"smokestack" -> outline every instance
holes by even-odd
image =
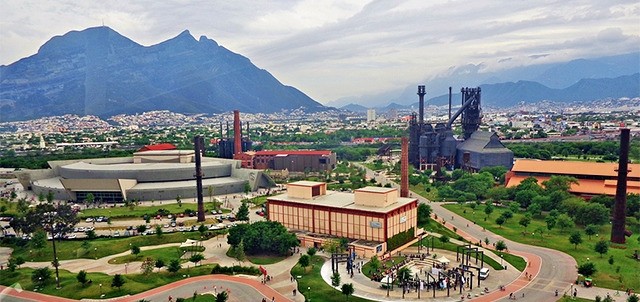
[[[409,197],[409,179],[408,172],[409,174],[408,159],[408,140],[406,137],[402,137],[401,158],[401,182],[400,197]]]
[[[198,222],[205,222],[205,216],[203,200],[202,185],[202,180],[203,176],[201,163],[201,159],[202,153],[204,149],[204,141],[203,137],[198,135],[194,137],[195,164],[195,170],[197,197],[197,204],[198,208],[197,219]]]
[[[626,203],[627,187],[628,161],[630,138],[630,129],[621,129],[620,142],[620,150],[619,165],[617,170],[618,174],[617,182],[616,195],[613,211],[613,215],[611,235],[611,242],[615,243],[624,244],[626,240],[625,235]]]
[[[449,101],[448,116],[448,120],[452,119],[451,118],[451,114],[452,100],[452,88],[450,85],[449,90]]]
[[[426,93],[425,90],[425,86],[423,85],[419,85],[418,87],[419,103],[419,123],[422,124],[424,123],[424,97]]]
[[[241,130],[240,121],[240,114],[239,110],[234,110],[234,155],[239,154],[242,152]]]

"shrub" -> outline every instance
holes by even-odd
[[[247,266],[249,267],[236,265],[234,266],[221,266],[217,264],[217,265],[212,268],[211,274],[225,274],[229,275],[238,273],[242,274],[255,275],[260,275],[261,273],[259,269],[253,266]]]

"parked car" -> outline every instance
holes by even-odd
[[[94,221],[94,219],[90,217],[86,219],[85,222],[90,223]]]
[[[489,268],[481,268],[478,276],[480,280],[482,280],[486,279],[489,275]]]
[[[115,231],[113,234],[113,237],[120,237],[120,232],[119,231]]]

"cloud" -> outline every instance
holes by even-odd
[[[252,60],[258,67],[266,69],[287,85],[295,86],[319,101],[327,101],[345,96],[369,94],[394,89],[448,72],[450,66],[466,66],[484,62],[478,73],[498,68],[558,61],[636,51],[640,34],[640,3],[636,0],[572,0],[553,2],[525,1],[509,1],[417,0],[276,0],[264,1],[242,0],[227,1],[217,0],[138,0],[88,1],[0,0],[0,64],[8,64],[36,52],[39,46],[54,36],[104,23],[122,34],[143,45],[155,44],[172,37],[188,28],[196,38],[203,34],[223,46]]]

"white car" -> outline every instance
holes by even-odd
[[[481,268],[478,276],[480,280],[482,280],[486,279],[489,275],[489,268]]]
[[[85,221],[85,222],[90,223],[94,221],[94,219],[92,218],[87,218]]]

